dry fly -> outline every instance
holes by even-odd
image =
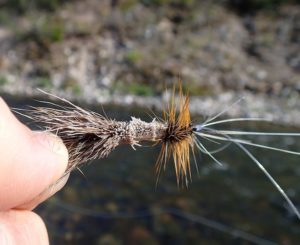
[[[172,157],[176,174],[177,184],[187,186],[191,178],[190,156],[194,157],[194,161],[196,161],[195,154],[197,150],[213,159],[216,163],[222,165],[220,161],[213,154],[220,151],[233,144],[240,148],[257,166],[266,176],[284,198],[297,217],[300,219],[300,213],[285,192],[255,156],[248,150],[247,146],[257,147],[291,154],[300,155],[300,152],[283,149],[255,143],[251,141],[240,138],[242,136],[256,135],[273,136],[291,136],[295,137],[300,136],[300,133],[251,132],[241,131],[222,130],[213,128],[216,125],[221,125],[232,122],[257,121],[270,121],[262,118],[234,118],[219,120],[217,119],[224,114],[232,107],[240,101],[240,99],[216,115],[209,118],[202,123],[198,124],[192,123],[189,110],[189,96],[184,94],[180,85],[178,91],[178,96],[176,96],[175,85],[173,91],[170,101],[164,110],[162,119],[155,118],[150,122],[146,122],[134,117],[128,122],[114,120],[95,112],[86,110],[76,105],[65,99],[46,93],[46,94],[56,98],[66,105],[62,106],[48,102],[43,102],[49,105],[49,107],[32,107],[25,110],[26,116],[39,124],[43,125],[45,129],[59,136],[63,141],[69,152],[69,163],[65,174],[69,173],[75,169],[79,169],[83,164],[93,159],[107,157],[118,145],[127,144],[131,145],[133,149],[143,143],[148,141],[161,144],[161,149],[155,165],[157,179]],[[209,151],[203,143],[203,139],[219,143],[223,142],[227,143],[217,151]],[[179,98],[179,103],[175,103],[175,96]]]

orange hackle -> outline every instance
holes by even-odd
[[[185,182],[186,186],[188,185],[188,176],[191,180],[190,157],[190,148],[192,149],[192,153],[194,153],[192,130],[191,125],[191,121],[189,109],[189,98],[187,94],[186,97],[183,93],[181,83],[179,86],[179,109],[177,113],[175,101],[175,94],[176,90],[174,85],[172,97],[170,102],[168,105],[167,110],[163,112],[165,123],[166,121],[167,127],[166,132],[164,137],[162,140],[162,145],[161,150],[156,163],[157,180],[158,180],[162,167],[165,169],[167,161],[172,157],[173,157],[174,164],[177,182],[178,186],[181,182]]]

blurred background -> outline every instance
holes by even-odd
[[[76,101],[83,107],[101,111],[100,104],[104,106],[106,113],[116,119],[129,120],[131,115],[149,120],[150,109],[160,113],[162,99],[167,99],[166,88],[171,87],[181,77],[184,90],[190,92],[193,118],[199,118],[217,113],[241,97],[245,98],[241,103],[228,111],[227,116],[266,117],[273,119],[274,124],[233,124],[228,127],[251,130],[266,130],[300,132],[300,0],[294,0],[141,0],[0,0],[0,93],[12,107],[22,107],[35,104],[33,98],[44,97],[36,88]],[[243,154],[233,147],[217,155],[224,164],[222,168],[218,167],[208,157],[199,157],[199,177],[196,173],[189,190],[178,190],[171,164],[156,189],[153,166],[159,149],[146,146],[133,153],[131,148],[121,147],[107,159],[102,159],[82,169],[86,177],[75,171],[65,189],[37,209],[47,223],[52,244],[169,244],[296,244],[300,242],[300,226],[284,201],[267,180]],[[271,172],[296,203],[300,204],[299,157],[251,149]],[[255,139],[266,144],[300,151],[300,142],[295,138],[261,137]]]

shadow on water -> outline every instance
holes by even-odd
[[[173,167],[171,163],[167,166],[167,170],[160,179],[159,185],[155,188],[154,164],[160,147],[151,147],[150,145],[139,148],[135,152],[130,146],[122,146],[116,149],[108,158],[98,160],[82,168],[83,175],[78,171],[73,172],[68,183],[62,191],[40,206],[36,210],[46,222],[52,244],[214,244],[296,244],[300,242],[300,224],[288,207],[285,201],[256,166],[239,150],[232,145],[224,151],[216,154],[217,158],[223,162],[223,167],[219,167],[206,156],[198,156],[199,176],[194,169],[193,181],[188,189],[181,189],[177,187]],[[264,165],[281,185],[296,204],[300,205],[300,189],[299,178],[300,174],[299,157],[250,147],[248,148]],[[256,141],[261,143],[293,150],[300,149],[300,142],[296,137],[259,137]],[[139,109],[119,108],[112,106],[104,108],[109,117],[128,120],[132,114],[150,120],[146,113]],[[249,124],[241,129],[268,131],[295,131],[295,129],[265,125]],[[9,104],[14,107],[24,107],[24,105],[32,105],[32,100],[19,100],[6,98]],[[100,112],[99,108],[91,108]]]

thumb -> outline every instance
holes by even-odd
[[[19,211],[21,210],[11,210],[7,212],[0,212],[0,244],[12,244],[35,245],[41,245],[41,244],[45,245],[49,244],[48,236],[46,228],[44,223],[40,217],[36,214],[30,211],[25,210]]]
[[[28,128],[17,120],[6,105],[4,101],[0,98],[0,211],[17,207],[28,202],[38,195],[50,185],[62,176],[67,166],[68,158],[67,149],[59,138],[51,134],[44,132],[33,132]]]

